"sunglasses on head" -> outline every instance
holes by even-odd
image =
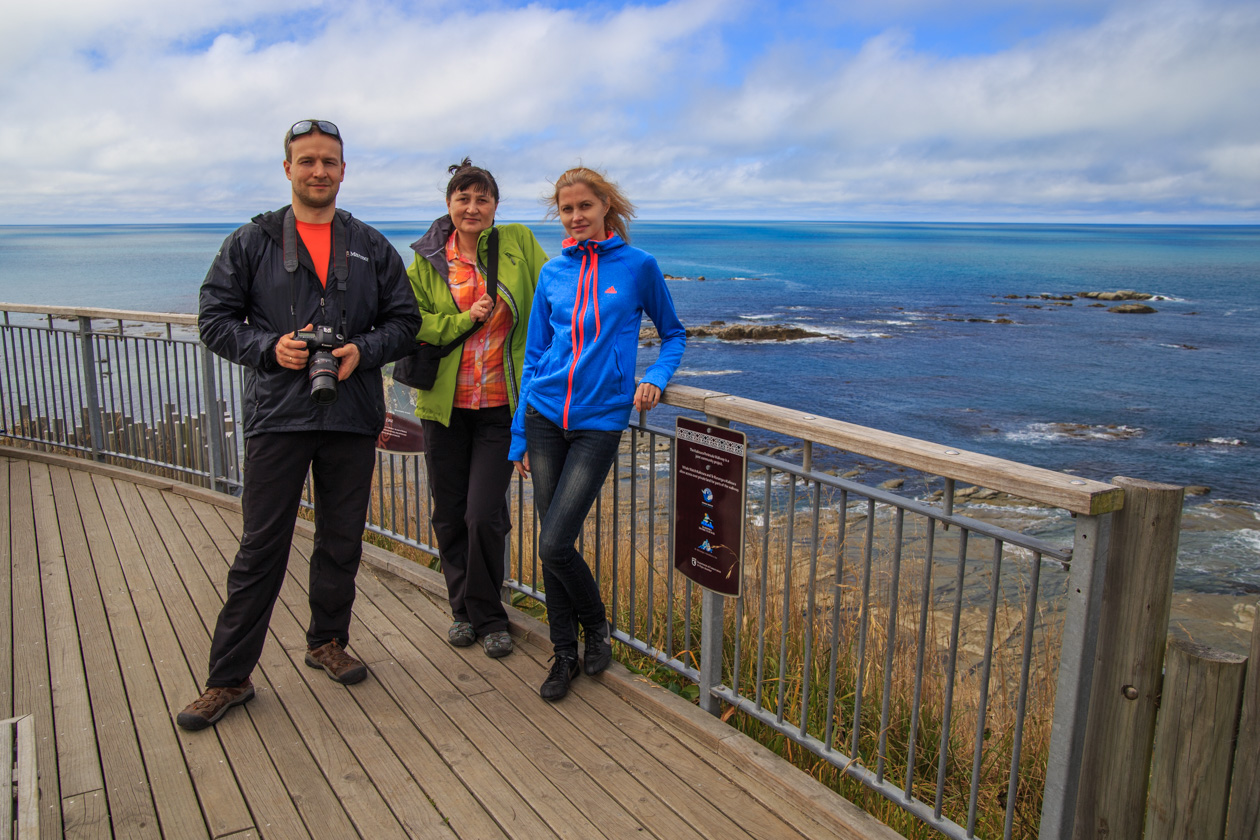
[[[286,147],[293,139],[310,133],[315,130],[330,136],[341,139],[337,126],[331,122],[323,120],[302,120],[297,122],[287,131],[285,143]]]

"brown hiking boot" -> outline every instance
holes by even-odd
[[[254,698],[255,692],[251,681],[248,677],[243,683],[234,687],[208,687],[199,698],[189,705],[176,716],[176,722],[181,728],[191,731],[198,731],[214,725],[231,707],[245,703]]]
[[[305,664],[313,668],[321,668],[326,671],[330,678],[339,683],[348,685],[360,682],[367,676],[368,670],[365,664],[346,653],[337,641],[333,640],[319,647],[308,650],[305,656]]]

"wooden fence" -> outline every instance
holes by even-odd
[[[1255,623],[1249,659],[1182,640],[1169,640],[1167,632],[1184,489],[1121,478],[1114,481],[1125,489],[1125,507],[1114,516],[1112,549],[1107,564],[1090,710],[1075,823],[1075,837],[1162,840],[1260,840],[1260,667],[1247,668],[1248,662],[1260,663],[1260,620]]]

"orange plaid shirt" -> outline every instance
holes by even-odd
[[[455,408],[476,409],[507,405],[509,401],[503,361],[503,348],[512,326],[512,318],[508,308],[501,299],[497,299],[488,323],[468,338],[463,345],[453,404]],[[452,233],[445,248],[449,271],[449,286],[459,310],[466,311],[486,292],[486,282],[483,274],[472,261],[460,254],[456,239],[458,233]]]

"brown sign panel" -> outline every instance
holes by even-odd
[[[741,565],[744,540],[744,513],[746,466],[746,435],[727,428],[678,416],[676,420],[674,566],[686,577],[701,586],[721,595],[736,597],[740,595],[742,578]]]

